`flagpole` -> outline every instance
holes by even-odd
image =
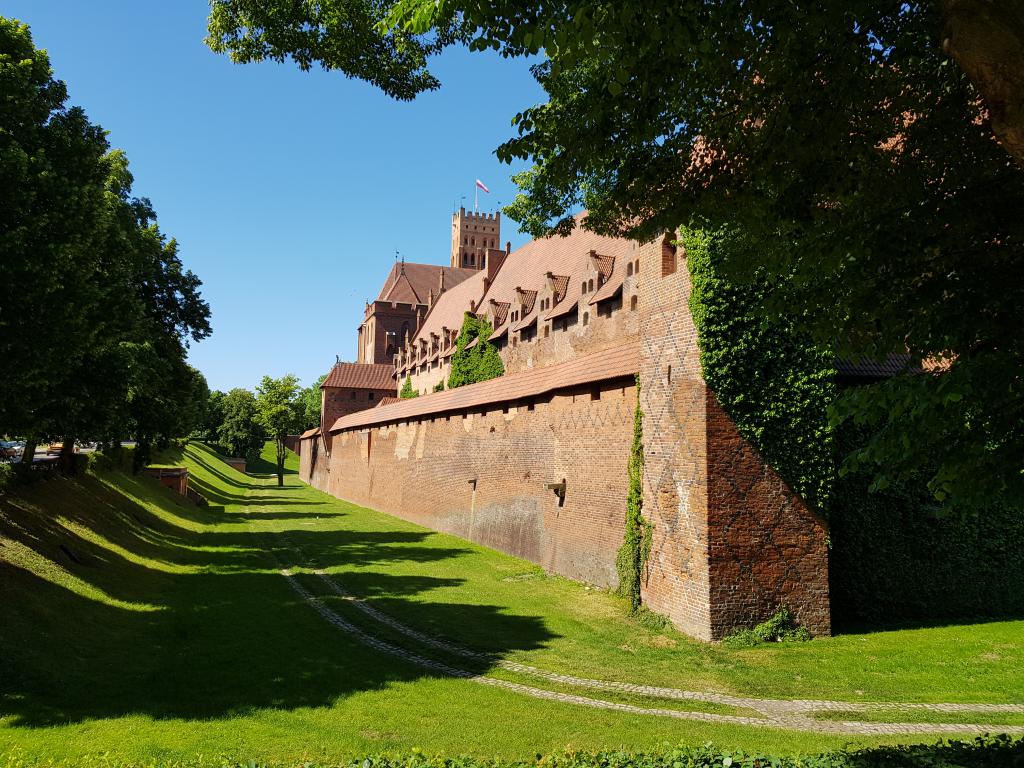
[[[475,183],[474,188],[474,213],[478,212],[478,199],[479,187]]]

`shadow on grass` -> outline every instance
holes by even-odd
[[[346,579],[346,586],[400,616],[406,607],[457,637],[460,625],[489,629],[492,657],[474,663],[470,671],[481,672],[508,651],[541,647],[554,637],[539,617],[509,616],[498,606],[430,602],[430,591],[460,584],[462,579],[391,575],[388,567],[402,561],[426,563],[462,557],[469,549],[421,545],[431,532],[376,530],[297,530],[256,532],[209,529],[209,525],[240,519],[297,520],[319,514],[296,511],[239,513],[184,504],[149,479],[116,476],[116,486],[91,476],[75,480],[55,479],[0,499],[0,649],[0,714],[16,726],[36,727],[137,714],[158,718],[209,719],[227,717],[262,708],[328,707],[340,697],[437,675],[366,648],[319,617],[292,589],[277,569],[293,562],[296,547],[315,554],[318,567],[372,565],[375,569]],[[306,573],[298,577],[310,591],[329,594],[320,579]],[[380,629],[358,614],[346,617],[374,632]],[[354,610],[340,601],[330,602],[338,612]],[[15,546],[35,556],[14,558]]]

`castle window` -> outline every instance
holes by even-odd
[[[464,236],[464,245],[468,245],[468,237]]]
[[[354,400],[356,399],[357,395],[356,391],[353,390],[351,393],[351,399]]]
[[[634,312],[637,308],[638,301],[638,297],[635,295],[630,298],[630,310]]]
[[[583,281],[581,289],[581,293],[584,294],[588,293],[587,292],[587,282]]]
[[[594,288],[594,281],[592,278],[588,283],[588,292],[593,292]]]
[[[589,317],[590,317],[588,312],[584,312],[582,319],[582,325],[586,327],[589,323]]]
[[[371,391],[369,392],[368,393],[368,401],[373,401],[374,397],[374,393]]]
[[[633,274],[633,264],[632,262],[627,265],[627,276],[632,276]]]
[[[474,237],[472,238],[471,239],[471,245],[475,246],[475,237]]]
[[[550,327],[546,325],[544,327],[544,338],[548,338],[550,333]]]
[[[669,235],[667,233],[662,241],[661,247],[662,253],[662,277],[675,273],[677,265],[677,248],[672,242]]]

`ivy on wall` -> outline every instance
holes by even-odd
[[[711,233],[685,228],[681,234],[693,283],[690,306],[697,330],[701,364],[706,382],[736,424],[740,434],[758,449],[766,461],[814,508],[826,513],[831,484],[835,475],[835,449],[827,412],[836,395],[834,355],[809,343],[797,330],[794,318],[758,312],[758,308],[772,287],[758,274],[751,283],[735,284],[717,269],[722,251],[750,248],[740,235],[729,231]]]
[[[837,428],[830,425],[828,411],[840,393],[835,381],[834,353],[816,347],[797,331],[797,318],[761,311],[772,286],[764,282],[734,283],[719,269],[724,251],[753,247],[734,232],[681,231],[693,284],[690,305],[696,327],[703,377],[741,433],[790,486],[830,521],[830,584],[834,625],[842,627],[955,618],[1024,616],[1024,518],[1020,508],[992,508],[978,515],[949,514],[927,490],[927,471],[917,480],[874,492],[868,471],[839,474],[840,462],[869,438],[849,422]]]
[[[644,465],[642,411],[640,403],[640,382],[637,376],[637,403],[634,415],[633,439],[628,466],[629,481],[624,541],[617,555],[616,564],[619,580],[619,593],[630,600],[631,610],[635,615],[641,605],[641,583],[643,571],[651,548],[652,525],[643,518],[643,492],[642,485]]]
[[[456,341],[456,350],[453,356],[448,388],[451,389],[499,377],[504,374],[504,368],[499,352],[495,346],[488,341],[494,330],[486,318],[467,312],[464,317],[464,321]],[[476,339],[476,344],[469,346]]]
[[[400,391],[399,395],[401,399],[409,399],[418,397],[419,393],[412,386],[411,378],[408,375]]]

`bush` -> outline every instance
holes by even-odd
[[[723,640],[725,644],[734,647],[751,647],[765,643],[776,642],[809,641],[812,637],[805,627],[797,626],[787,607],[782,606],[772,617],[750,629],[742,630],[730,635]]]
[[[13,465],[9,463],[2,463],[0,466],[0,495],[4,494],[8,488],[12,485],[15,477]]]
[[[721,749],[711,744],[698,747],[679,746],[646,753],[617,751],[599,752],[567,752],[520,762],[513,762],[465,757],[429,757],[415,750],[412,754],[363,757],[342,762],[302,763],[309,768],[836,768],[989,768],[993,766],[1024,768],[1024,740],[1003,736],[977,738],[972,741],[941,741],[932,745],[921,744],[873,747],[859,750],[844,750],[806,756],[778,756]],[[137,768],[141,763],[118,760],[108,754],[86,756],[75,759],[74,763],[30,759],[17,750],[7,753],[0,752],[0,766],[7,768],[71,768]],[[210,761],[201,758],[194,760],[146,760],[146,768],[197,768],[211,765]],[[270,763],[248,758],[241,761],[222,758],[213,763],[223,768],[274,768],[295,763]]]
[[[947,620],[1006,618],[1024,616],[1024,515],[1020,509],[997,505],[977,515],[950,514],[935,501],[923,478],[917,483],[895,484],[884,490],[868,493],[871,477],[862,473],[842,476],[835,485],[830,516],[830,585],[834,624],[841,628]],[[857,439],[846,424],[836,435],[841,446]]]

